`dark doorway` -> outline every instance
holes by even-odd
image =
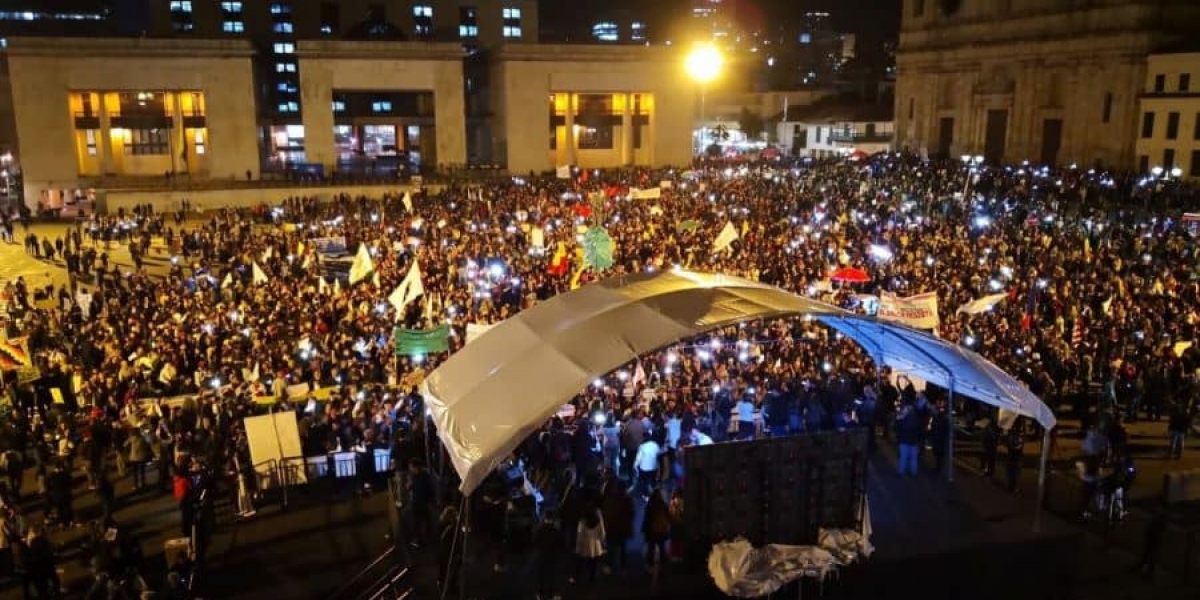
[[[946,158],[950,156],[954,135],[954,118],[950,117],[944,117],[940,119],[939,129],[938,144],[936,150],[937,157]]]
[[[1061,145],[1063,123],[1062,119],[1045,119],[1043,123],[1043,131],[1042,146],[1040,160],[1040,164],[1045,165],[1054,166],[1058,164],[1058,155]]]
[[[1006,142],[1008,110],[987,110],[987,116],[984,155],[986,161],[991,164],[998,164],[1003,161],[1006,149]]]

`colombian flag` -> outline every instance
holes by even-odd
[[[570,261],[568,260],[566,248],[564,242],[558,242],[555,253],[552,258],[547,272],[552,275],[559,276],[566,274],[570,266]]]

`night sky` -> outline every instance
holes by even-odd
[[[775,23],[799,23],[799,15],[810,10],[831,12],[836,29],[860,35],[865,43],[894,40],[899,32],[900,0],[724,0],[733,5],[740,19],[749,25]],[[599,17],[625,9],[652,22],[664,19],[669,15],[687,15],[693,0],[540,0],[541,27],[548,32],[570,31],[583,32]]]

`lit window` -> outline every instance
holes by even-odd
[[[599,41],[614,42],[619,40],[619,29],[617,24],[613,22],[599,22],[593,26],[593,37]]]
[[[287,42],[278,42],[274,44],[274,52],[277,54],[291,54],[295,52],[295,47],[293,43]]]
[[[86,142],[87,154],[90,156],[97,156],[97,141],[96,130],[90,130],[86,130]]]
[[[460,38],[473,38],[478,36],[478,27],[475,25],[460,25],[459,30]]]
[[[293,24],[290,22],[281,22],[273,24],[273,29],[275,33],[293,33]]]
[[[421,17],[432,18],[432,7],[427,5],[419,5],[413,7],[413,13],[414,17]]]
[[[291,113],[298,112],[299,108],[298,103],[294,101],[288,102],[282,102],[278,104],[278,112],[285,113]]]
[[[323,34],[332,34],[333,30],[332,26],[327,24],[323,24],[320,28],[320,32]]]
[[[415,31],[418,36],[427,36],[431,34],[431,29],[429,25],[419,24],[415,26]]]
[[[194,145],[196,154],[201,155],[205,154],[205,150],[204,130],[200,129],[196,129],[194,132]]]
[[[811,44],[811,34],[806,32],[800,34],[799,41],[802,44]]]
[[[391,112],[392,108],[392,101],[376,101],[372,103],[372,111],[377,113],[384,112]]]
[[[190,22],[173,22],[173,27],[176,32],[191,32],[194,28],[194,24]]]
[[[288,62],[282,62],[276,64],[276,73],[296,73],[296,64]]]
[[[505,7],[502,11],[503,18],[507,20],[517,20],[521,19],[521,8],[509,8]]]
[[[192,13],[192,4],[191,0],[172,0],[170,3],[170,11],[173,12]]]
[[[332,104],[334,112],[341,112],[345,110],[345,105],[344,101],[338,100],[334,100]]]
[[[508,38],[520,38],[522,34],[521,27],[513,27],[505,26],[503,29],[503,37]]]
[[[270,6],[270,14],[274,15],[278,15],[291,14],[291,6],[285,3],[279,2],[273,2]]]
[[[223,21],[223,31],[226,33],[244,33],[244,21]]]
[[[243,9],[243,3],[238,1],[222,1],[221,6],[223,11],[231,13],[241,13]]]

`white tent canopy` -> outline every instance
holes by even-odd
[[[841,309],[767,285],[735,277],[682,271],[672,271],[607,279],[549,299],[493,327],[450,358],[426,378],[421,390],[441,438],[461,479],[461,490],[468,494],[527,437],[566,402],[596,378],[644,354],[683,339],[743,321],[799,314],[812,314],[860,343],[867,351],[898,370],[905,370],[944,386],[953,377],[957,392],[1033,418],[1050,428],[1054,422],[1049,409],[1009,376],[972,352],[901,326],[861,319]]]

